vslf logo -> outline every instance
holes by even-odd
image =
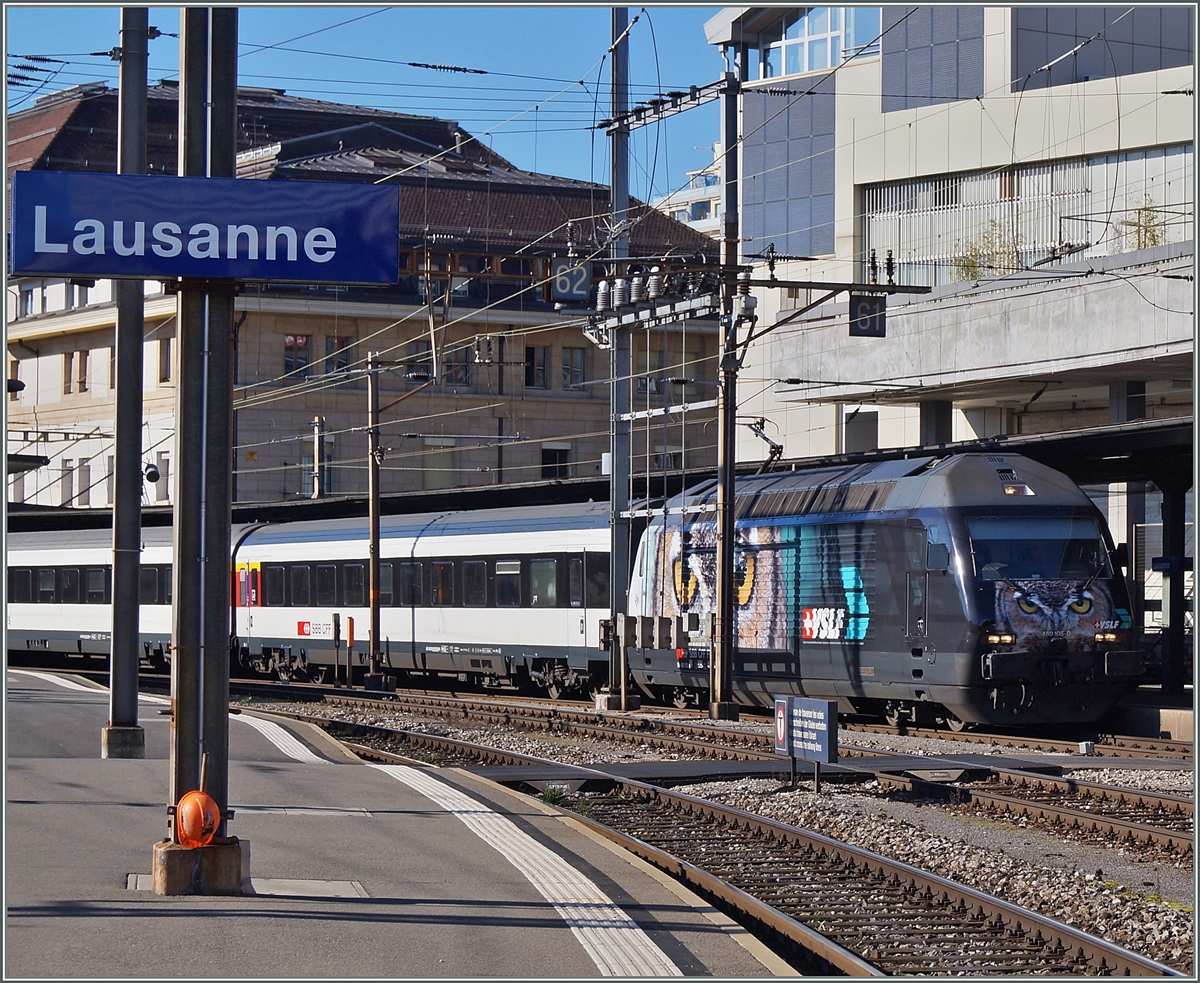
[[[842,638],[847,610],[840,608],[821,607],[802,609],[802,640],[836,640]]]

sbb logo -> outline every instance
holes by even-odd
[[[311,637],[312,633],[311,628],[311,622],[305,621],[299,621],[297,624],[297,634],[300,636]]]

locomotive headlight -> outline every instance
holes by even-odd
[[[1096,632],[1094,638],[1096,643],[1110,643],[1118,641],[1118,635],[1114,632]]]
[[[987,643],[991,645],[1012,645],[1015,641],[1015,635],[1008,633],[993,633],[986,636]]]

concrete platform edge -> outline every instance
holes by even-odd
[[[624,860],[656,881],[686,904],[695,909],[761,963],[774,977],[794,977],[800,975],[797,970],[775,953],[743,927],[713,906],[670,875],[578,822],[568,813],[530,796],[526,796],[487,778],[458,768],[446,770],[460,773],[472,781],[485,784],[497,791],[531,805],[539,811],[556,819]]]

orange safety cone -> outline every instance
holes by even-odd
[[[179,801],[176,810],[177,839],[180,844],[188,848],[198,848],[208,845],[212,840],[220,821],[220,811],[216,801],[205,791],[208,754],[204,753],[202,759],[200,789],[186,793]]]

